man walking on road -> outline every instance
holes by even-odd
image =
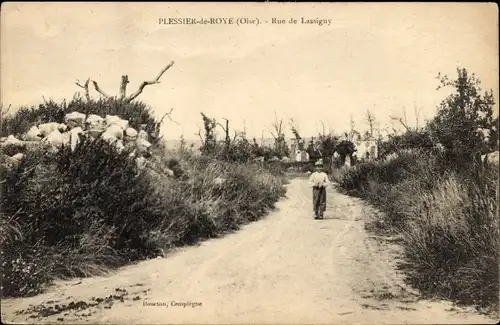
[[[309,183],[313,190],[313,206],[315,219],[323,219],[324,212],[326,209],[326,189],[329,183],[328,175],[323,171],[323,162],[320,158],[315,164],[316,168],[315,172],[311,174],[309,179]]]

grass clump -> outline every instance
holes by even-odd
[[[131,262],[161,255],[164,249],[191,244],[238,229],[242,224],[257,220],[266,214],[285,193],[283,179],[279,170],[262,169],[250,163],[230,162],[196,155],[188,150],[182,153],[167,151],[160,142],[154,143],[151,156],[147,160],[146,167],[140,168],[128,149],[122,151],[100,139],[93,140],[84,137],[74,150],[64,145],[56,151],[39,146],[23,150],[24,157],[13,167],[0,161],[1,182],[1,204],[0,221],[3,229],[0,238],[1,249],[2,295],[6,297],[30,296],[40,293],[56,278],[82,277],[104,273],[108,270]],[[88,114],[115,115],[128,119],[133,128],[146,123],[146,129],[154,133],[160,125],[151,115],[148,107],[140,103],[126,103],[113,99],[86,101],[77,99],[69,103],[47,102],[35,108],[23,109],[2,121],[0,130],[3,136],[25,133],[34,124],[46,122],[62,122],[66,113],[76,111]]]
[[[384,212],[381,217],[366,225],[369,229],[386,234],[400,234],[405,253],[405,265],[410,283],[420,289],[425,295],[453,300],[461,304],[474,305],[484,308],[496,308],[499,298],[498,294],[499,280],[498,266],[500,261],[498,251],[499,244],[498,189],[498,166],[478,166],[473,173],[461,173],[448,169],[439,156],[415,150],[400,152],[385,160],[362,163],[346,172],[339,181],[340,187],[348,193],[365,198]]]

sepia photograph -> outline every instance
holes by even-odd
[[[0,222],[1,322],[10,324],[496,324],[500,321],[499,54],[498,4],[494,3],[437,2],[433,3],[343,2],[2,2],[0,25]]]

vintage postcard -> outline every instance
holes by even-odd
[[[49,2],[3,2],[1,8],[0,208],[1,231],[1,315],[3,323],[105,324],[495,324],[499,317],[499,115],[498,6],[493,3],[311,3]]]

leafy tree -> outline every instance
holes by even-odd
[[[180,140],[179,148],[181,152],[182,151],[186,150],[186,141],[183,135],[181,135]]]
[[[492,90],[486,92],[481,95],[480,81],[474,74],[470,74],[466,69],[457,68],[457,79],[451,80],[446,76],[437,75],[441,82],[437,89],[445,87],[451,87],[455,88],[455,92],[451,94],[444,100],[440,104],[437,115],[429,124],[429,129],[444,147],[449,162],[454,164],[458,167],[464,167],[475,161],[479,161],[481,153],[488,150],[498,139],[490,139],[486,144],[479,129],[482,129],[491,131],[496,122],[493,118],[493,107],[495,103]]]
[[[335,149],[339,155],[341,164],[344,164],[347,156],[351,157],[351,162],[352,160],[352,156],[355,151],[355,146],[353,142],[349,140],[343,140],[339,142]]]
[[[293,118],[290,122],[290,124],[291,130],[295,138],[295,140],[297,144],[297,148],[301,151],[303,151],[305,148],[305,144],[303,139],[300,135],[296,126],[294,123]]]
[[[264,151],[262,147],[257,143],[256,138],[253,138],[252,148],[252,152],[253,156],[258,157],[260,157],[264,155]]]
[[[331,134],[319,134],[316,143],[317,150],[319,151],[321,157],[330,157],[335,153],[339,138]]]
[[[207,117],[204,113],[201,113],[204,125],[204,131],[205,131],[203,144],[201,148],[199,149],[205,154],[214,154],[216,150],[217,146],[216,138],[215,133],[215,129],[217,124],[215,119]]]
[[[227,157],[230,161],[234,161],[243,163],[249,161],[253,156],[253,147],[251,143],[247,139],[243,137],[239,137],[234,139],[231,143]]]
[[[306,150],[309,156],[310,160],[316,160],[320,158],[321,158],[321,154],[317,147],[316,142],[315,144],[315,139],[313,136],[308,143]]]
[[[379,143],[379,155],[382,157],[391,153],[397,152],[403,149],[416,149],[431,150],[434,148],[434,144],[428,130],[424,129],[416,130],[418,129],[411,129],[402,134],[398,135],[399,134],[390,135],[387,140]]]

